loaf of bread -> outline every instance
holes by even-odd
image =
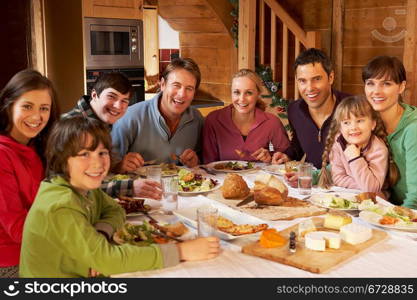
[[[239,175],[234,173],[229,173],[226,177],[223,184],[222,189],[222,194],[225,199],[240,199],[244,198],[249,195],[250,191],[250,190],[243,178]]]
[[[288,189],[286,185],[280,180],[276,177],[270,174],[261,174],[257,176],[255,180],[254,193],[254,199],[256,203],[266,205],[273,205],[277,206],[282,205],[287,198],[288,194]]]

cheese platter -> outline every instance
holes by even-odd
[[[314,230],[307,230],[303,237],[298,230],[300,224],[296,224],[280,232],[284,238],[289,239],[291,232],[298,232],[298,233],[295,253],[289,250],[289,242],[280,247],[272,248],[266,248],[261,246],[260,242],[252,242],[242,247],[242,252],[246,254],[256,256],[288,265],[314,273],[324,273],[328,271],[332,268],[350,259],[359,253],[384,240],[388,237],[387,233],[381,230],[373,229],[353,223],[343,224],[340,231],[324,227],[325,218],[315,217],[311,219],[314,226]]]

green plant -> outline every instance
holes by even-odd
[[[289,101],[287,99],[283,98],[280,92],[282,88],[282,83],[273,80],[272,70],[270,66],[264,65],[258,65],[256,68],[256,72],[261,78],[269,93],[268,95],[262,95],[262,98],[271,98],[270,107],[275,108],[278,116],[282,119],[286,119],[288,118],[287,114],[287,110]],[[288,123],[285,127],[286,131],[291,131],[291,128]]]
[[[233,8],[230,14],[233,18],[233,21],[232,26],[230,30],[232,34],[234,41],[235,47],[238,48],[238,34],[239,28],[238,24],[239,14],[239,0],[230,0],[228,1],[232,4]]]

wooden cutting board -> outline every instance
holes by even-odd
[[[262,248],[259,244],[259,242],[250,243],[242,247],[242,252],[246,254],[260,257],[277,262],[315,273],[324,273],[333,267],[351,258],[362,251],[387,238],[388,234],[384,231],[373,229],[373,235],[371,239],[363,243],[355,245],[348,244],[342,240],[340,249],[326,249],[326,251],[316,251],[308,249],[304,246],[304,240],[297,242],[296,253],[290,253],[288,249],[288,242],[285,246],[277,248]],[[319,231],[327,231],[338,232],[322,228],[323,224],[324,218],[314,218],[312,219]],[[297,224],[280,232],[283,236],[288,237],[291,231],[297,232],[298,224]]]
[[[292,220],[296,218],[307,217],[321,215],[327,212],[327,208],[322,208],[311,204],[311,205],[299,207],[273,206],[265,206],[262,208],[257,208],[255,201],[240,207],[235,206],[243,199],[225,199],[222,195],[221,189],[209,193],[207,197],[211,199],[222,203],[232,208],[267,221],[286,220]]]

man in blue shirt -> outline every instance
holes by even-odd
[[[197,153],[201,151],[200,138],[203,122],[203,118],[199,111],[190,106],[200,82],[201,74],[197,65],[191,58],[176,58],[168,65],[162,75],[161,82],[161,92],[150,100],[138,103],[129,107],[125,116],[114,124],[112,132],[113,147],[121,157],[130,151],[130,157],[122,161],[121,172],[128,172],[136,169],[142,165],[143,161],[156,160],[157,163],[166,163],[179,162],[189,167],[198,166],[199,160]]]

